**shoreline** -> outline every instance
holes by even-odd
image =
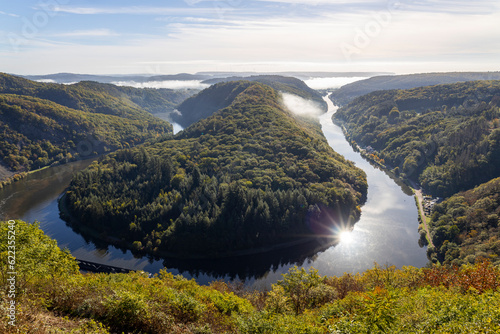
[[[380,161],[374,158],[357,144],[357,143],[350,135],[342,122],[338,121],[334,121],[335,124],[341,127],[346,139],[354,150],[360,153],[362,157],[366,159],[370,163],[378,167],[399,184],[400,182],[410,189],[413,195],[418,212],[419,224],[418,230],[424,230],[427,242],[427,248],[434,248],[429,228],[426,220],[426,216],[422,205],[423,200],[422,189],[416,186],[414,182],[406,178],[403,178],[394,174],[389,167]]]
[[[253,249],[239,250],[230,252],[211,254],[181,254],[170,252],[161,251],[153,253],[133,249],[132,243],[113,237],[102,237],[101,233],[84,225],[80,225],[79,220],[71,214],[65,202],[66,196],[66,190],[58,199],[58,206],[61,219],[70,225],[74,229],[76,233],[85,234],[100,241],[108,243],[116,247],[121,247],[143,256],[152,256],[162,258],[167,258],[181,260],[213,260],[233,258],[255,255],[260,255],[288,249],[293,247],[316,243],[316,248],[320,249],[327,248],[335,243],[335,238],[332,237],[328,243],[324,237],[309,237],[271,245],[258,247]]]

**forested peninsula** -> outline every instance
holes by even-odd
[[[167,254],[183,257],[219,257],[237,252],[288,243],[323,234],[331,235],[332,229],[341,225],[349,227],[359,218],[361,205],[366,197],[367,186],[365,174],[330,148],[322,134],[318,123],[310,119],[300,119],[293,115],[283,106],[279,92],[264,84],[242,81],[217,84],[222,91],[236,91],[227,107],[196,123],[172,138],[113,153],[99,160],[74,177],[63,203],[69,211],[76,225],[84,226],[132,247],[136,250],[153,254]]]

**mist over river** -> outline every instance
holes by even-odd
[[[368,183],[368,195],[366,203],[362,208],[362,215],[351,232],[345,232],[336,244],[321,247],[308,245],[266,254],[217,260],[192,261],[171,259],[156,259],[145,257],[135,257],[131,251],[123,250],[83,236],[77,233],[60,218],[57,200],[69,184],[73,174],[89,165],[93,159],[80,161],[39,171],[0,190],[0,219],[20,219],[30,222],[38,220],[45,233],[57,240],[60,248],[68,248],[75,257],[79,259],[135,270],[144,270],[155,274],[165,266],[171,272],[195,279],[201,283],[207,283],[215,279],[244,279],[248,285],[258,288],[266,288],[281,278],[281,274],[287,272],[290,267],[296,265],[308,268],[312,266],[317,269],[321,275],[340,275],[346,272],[355,273],[373,267],[374,262],[399,266],[409,265],[421,267],[427,263],[426,249],[418,246],[418,215],[414,199],[410,191],[399,185],[381,170],[373,166],[352,149],[346,140],[340,128],[332,123],[331,117],[337,109],[326,96],[329,111],[319,117],[324,134],[332,148],[366,172]]]

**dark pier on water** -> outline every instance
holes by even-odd
[[[100,273],[127,273],[133,270],[101,264],[93,262],[77,259],[77,260],[80,270],[89,272]]]

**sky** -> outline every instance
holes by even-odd
[[[143,74],[152,75],[207,71],[245,71],[266,72],[289,71],[331,71],[335,72],[356,71],[411,73],[455,71],[500,71],[500,2],[496,0],[387,0],[188,0],[150,1],[110,0],[49,0],[31,1],[17,0],[0,2],[0,71],[15,74],[46,74],[64,72],[98,74]]]

